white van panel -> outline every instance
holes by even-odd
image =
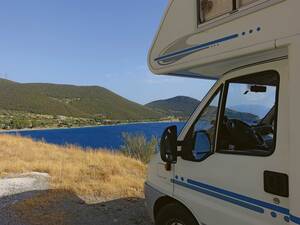
[[[266,43],[274,43],[270,48],[275,48],[275,40],[285,37],[294,35],[300,32],[300,24],[296,22],[298,18],[300,4],[300,0],[294,0],[274,1],[270,0],[265,2],[280,2],[278,3],[243,16],[223,24],[204,31],[198,31],[197,24],[195,28],[194,26],[197,21],[196,8],[196,1],[192,0],[172,0],[169,9],[167,13],[149,54],[149,68],[156,74],[168,74],[173,75],[180,71],[189,69],[194,67],[211,66],[211,72],[208,74],[200,70],[199,77],[206,77],[210,76],[213,78],[219,77],[227,71],[219,69],[213,72],[214,64],[230,58],[239,56],[238,51],[248,48],[248,54],[256,52],[253,46],[262,46],[258,51],[265,51],[269,47],[263,47]],[[239,66],[246,65],[246,61]]]
[[[263,174],[265,170],[269,170],[289,174],[289,133],[287,133],[289,121],[288,110],[289,106],[288,95],[288,60],[282,60],[276,62],[268,63],[247,68],[233,72],[225,76],[224,80],[261,71],[272,70],[277,70],[280,74],[280,86],[277,133],[277,143],[275,152],[270,157],[261,157],[215,153],[202,162],[192,162],[183,160],[179,157],[178,162],[175,166],[174,191],[174,196],[184,203],[196,216],[200,222],[211,225],[226,224],[239,225],[243,224],[252,225],[270,225],[276,224],[281,225],[286,223],[290,218],[289,209],[290,207],[289,198],[280,197],[264,192]],[[280,202],[278,206],[273,202],[275,198],[279,198]]]
[[[290,176],[290,191],[291,195],[290,202],[291,220],[296,224],[300,224],[300,162],[299,164],[300,156],[300,138],[299,134],[300,122],[299,115],[300,117],[300,99],[299,101],[300,93],[300,86],[299,88],[300,81],[299,66],[300,40],[299,36],[295,38],[291,45],[289,45],[289,66],[290,70],[289,83],[289,91],[287,91],[289,95],[289,129],[286,131],[289,132],[290,156],[291,154],[289,166]]]

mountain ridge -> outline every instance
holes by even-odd
[[[161,111],[166,113],[172,116],[179,117],[183,119],[185,119],[189,117],[199,104],[201,102],[196,99],[190,97],[184,96],[176,96],[176,97],[165,99],[153,101],[145,105],[146,106],[155,110]]]
[[[0,108],[6,110],[12,110],[44,114],[69,116],[82,117],[100,117],[117,120],[133,120],[158,119],[164,116],[163,114],[154,110],[129,100],[105,88],[98,86],[82,86],[63,84],[41,83],[22,83],[0,78]]]

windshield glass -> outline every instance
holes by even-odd
[[[197,110],[201,102],[207,98],[211,93],[214,89],[215,90],[219,88],[216,88],[220,86],[220,82],[219,82],[215,80],[210,80],[211,82],[211,87],[204,97],[199,101],[197,105],[195,105],[193,109],[189,114],[190,116],[185,119],[185,123],[183,127],[180,130],[179,135],[180,133],[179,137],[184,134],[185,128],[189,128],[190,124],[191,121],[191,123],[193,122],[193,118],[192,117]],[[207,125],[209,123],[207,123],[200,125],[202,126],[205,126],[205,124]]]
[[[274,106],[276,101],[276,87],[270,85],[258,86],[241,83],[230,83],[229,85],[227,102],[226,103],[226,110],[225,115],[232,119],[239,119],[248,124],[249,125],[255,125],[259,123],[271,110]],[[264,89],[259,92],[251,91],[251,87],[260,87]]]

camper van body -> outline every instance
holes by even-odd
[[[299,171],[300,150],[299,121],[300,109],[300,77],[299,73],[300,67],[300,0],[258,0],[254,1],[240,0],[234,10],[226,11],[225,1],[219,0],[170,0],[161,24],[149,53],[149,67],[154,74],[209,79],[217,80],[215,84],[199,105],[177,137],[177,145],[178,157],[169,162],[162,160],[159,154],[154,155],[150,163],[145,188],[147,207],[152,219],[159,225],[158,217],[168,217],[170,224],[188,224],[176,220],[177,215],[164,209],[171,205],[185,210],[198,224],[215,225],[225,224],[232,225],[247,225],[300,224],[300,180]],[[240,151],[233,146],[225,151],[219,147],[222,137],[220,132],[224,118],[226,104],[230,101],[230,86],[239,83],[247,84],[254,93],[274,89],[274,106],[271,110],[274,116],[271,148],[265,152],[253,148],[246,151]],[[215,125],[213,136],[215,142],[210,144],[210,152],[194,158],[184,156],[188,139],[194,131],[196,121],[216,98],[215,120],[212,120]],[[212,4],[203,16],[203,2]],[[225,8],[223,13],[214,12],[214,7]],[[168,215],[160,215],[166,211]]]

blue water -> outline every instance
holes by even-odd
[[[166,127],[173,125],[176,125],[179,132],[183,127],[185,123],[179,122],[169,122],[167,123],[146,123],[128,124],[122,125],[104,126],[84,128],[55,129],[51,130],[40,130],[9,132],[11,134],[16,134],[27,137],[30,137],[36,140],[43,140],[48,143],[56,144],[61,145],[71,144],[83,147],[84,148],[98,148],[119,149],[122,144],[123,144],[122,133],[143,134],[147,139],[151,139],[152,136],[159,138]]]

